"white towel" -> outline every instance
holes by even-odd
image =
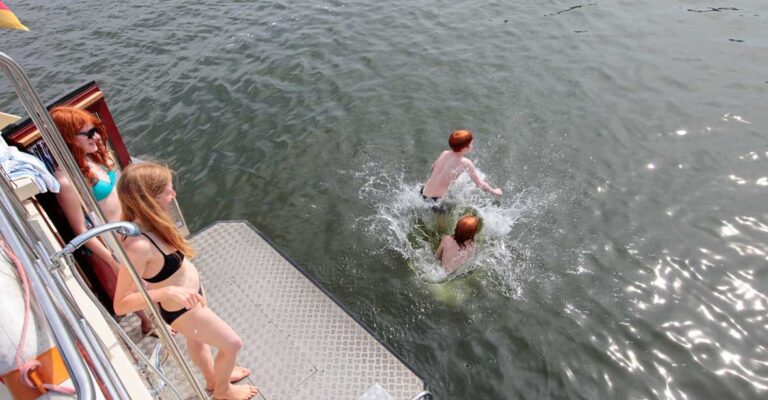
[[[12,180],[13,179],[26,176],[32,179],[38,187],[41,193],[49,191],[54,193],[58,193],[60,189],[60,185],[53,175],[48,171],[42,161],[34,156],[19,151],[16,147],[10,146],[0,146],[0,164]]]

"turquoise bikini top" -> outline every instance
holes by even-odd
[[[111,170],[106,172],[110,180],[108,182],[100,179],[92,186],[93,195],[97,201],[101,201],[110,195],[115,185],[115,170]]]

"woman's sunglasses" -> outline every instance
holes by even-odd
[[[87,131],[82,132],[78,132],[77,135],[84,136],[86,136],[89,140],[93,138],[99,132],[98,128],[94,127]]]

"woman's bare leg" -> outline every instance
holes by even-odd
[[[210,347],[203,342],[188,337],[186,338],[188,351],[190,358],[199,369],[204,377],[207,390],[213,390],[214,386],[214,363]]]
[[[141,331],[144,335],[145,334],[149,333],[153,328],[153,326],[150,320],[144,311],[138,311],[134,313],[140,320]]]
[[[219,351],[213,363],[213,398],[218,399],[248,400],[256,395],[258,391],[256,387],[248,385],[231,385],[230,380],[235,364],[237,354],[243,344],[241,339],[227,323],[220,318],[207,307],[197,306],[174,321],[172,327],[183,334],[189,340],[200,342],[217,348]]]
[[[202,342],[193,339],[187,338],[187,345],[189,356],[195,364],[200,370],[205,380],[206,390],[210,391],[214,391],[214,362],[211,351],[210,346]],[[239,381],[250,375],[250,371],[246,368],[241,367],[236,365],[233,370],[230,376],[229,382],[234,383]]]

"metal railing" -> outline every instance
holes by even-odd
[[[90,365],[103,384],[110,397],[118,399],[131,398],[106,356],[108,351],[104,343],[97,336],[76,303],[63,278],[60,259],[66,256],[70,266],[76,263],[70,254],[89,238],[96,236],[110,229],[123,229],[121,233],[137,235],[141,231],[133,224],[119,222],[93,228],[72,241],[53,257],[49,257],[47,251],[40,241],[36,241],[33,247],[41,257],[26,266],[25,271],[30,276],[30,267],[48,290],[44,293],[36,292],[36,299],[42,294],[58,307],[59,317],[63,317],[70,329],[65,331],[54,331],[54,338],[67,334],[70,340],[77,339],[89,357]],[[35,239],[24,219],[17,216],[25,215],[25,211],[16,209],[11,213],[7,212],[17,207],[8,198],[15,198],[4,176],[0,185],[0,207],[4,213],[16,216],[5,220],[0,220],[0,224],[7,229],[3,231],[4,237],[14,238],[23,246],[14,248],[15,255],[29,249]],[[110,328],[130,349],[139,362],[140,369],[147,369],[156,374],[161,381],[159,388],[153,390],[156,397],[165,386],[169,386],[177,400],[183,397],[155,365],[149,361],[124,332],[90,290],[83,290],[100,312]],[[73,276],[84,289],[87,285],[76,272]],[[71,374],[76,382],[76,374]],[[91,380],[87,378],[87,383],[91,385]],[[74,356],[68,353],[65,358]],[[74,339],[68,332],[74,333]],[[79,353],[74,358],[80,359]]]
[[[19,216],[13,211],[13,206],[8,197],[6,189],[11,188],[3,182],[0,194],[0,231],[5,241],[18,259],[28,279],[35,298],[47,320],[53,334],[53,338],[61,354],[77,393],[80,399],[88,400],[95,399],[95,390],[87,367],[78,350],[76,342],[71,335],[52,298],[44,285],[38,270],[28,254],[29,248],[26,244],[29,238],[28,234],[14,221]],[[5,177],[0,178],[5,182]]]
[[[105,219],[99,207],[67,146],[53,121],[24,72],[17,63],[4,53],[0,52],[0,67],[8,78],[22,104],[37,127],[62,171],[74,185],[76,195],[84,206],[95,225],[102,225]],[[107,246],[113,253],[119,262],[126,267],[138,290],[147,304],[147,309],[152,316],[151,320],[165,348],[176,361],[199,399],[204,400],[208,397],[189,366],[165,325],[156,306],[145,289],[140,277],[120,246],[114,233],[110,232],[106,235]],[[25,224],[17,224],[18,233],[26,240],[28,253],[24,252],[21,244],[14,240],[18,248],[11,248],[20,257],[24,257],[28,265],[33,265],[27,254],[36,254],[35,242],[28,234],[31,230],[25,231]],[[15,208],[22,210],[20,215],[25,215],[16,197],[9,198],[6,194],[3,202],[9,213]],[[57,324],[56,333],[62,328],[63,321],[54,319],[51,324]],[[65,357],[72,357],[74,354],[66,353]],[[72,360],[72,365],[79,364]],[[15,232],[7,232],[9,236]],[[38,275],[31,274],[39,279]],[[74,374],[79,371],[70,371]],[[87,292],[89,288],[83,288]]]
[[[163,351],[162,345],[158,343],[152,353],[151,357],[147,358],[144,354],[112,317],[106,309],[91,291],[84,290],[85,294],[97,308],[114,334],[121,339],[123,343],[130,351],[137,360],[137,366],[140,372],[152,372],[160,381],[157,388],[153,386],[153,397],[158,397],[166,386],[170,388],[176,399],[183,399],[181,394],[165,375],[161,365],[162,355],[170,355]],[[54,254],[51,258],[53,264],[51,268],[56,283],[63,293],[70,294],[66,300],[72,305],[73,309],[79,310],[64,281],[62,258],[66,259],[70,265],[75,265],[73,254],[75,250],[91,238],[100,235],[109,230],[117,230],[121,235],[134,236],[140,235],[140,230],[135,224],[127,222],[114,222],[93,228],[73,239],[60,251]],[[72,275],[81,287],[86,287],[87,285],[81,276],[76,273]],[[45,249],[41,247],[40,252],[46,253]],[[80,317],[84,322],[84,316],[80,313]]]
[[[433,396],[431,392],[427,390],[423,390],[425,391],[420,392],[414,396],[411,400],[429,400],[433,399]]]
[[[26,217],[27,213],[19,202],[5,177],[0,185],[0,205],[8,219],[2,221],[3,227],[7,229],[4,233],[4,237],[9,243],[15,241],[21,245],[12,249],[24,268],[28,276],[33,275],[41,281],[44,292],[34,291],[36,297],[39,301],[43,298],[49,299],[54,305],[62,322],[66,322],[67,331],[57,331],[51,326],[56,341],[57,335],[66,335],[69,340],[76,339],[88,355],[88,360],[91,368],[102,383],[107,393],[113,398],[129,398],[128,393],[124,386],[106,357],[103,343],[97,339],[91,328],[82,315],[78,316],[75,311],[80,309],[66,303],[65,293],[54,284],[54,279],[50,271],[53,264],[44,247],[36,237]],[[67,289],[66,294],[70,295]]]

